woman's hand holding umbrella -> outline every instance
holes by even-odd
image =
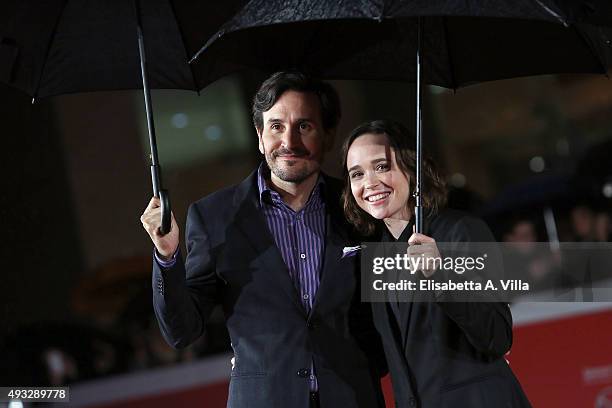
[[[179,229],[173,213],[171,213],[171,227],[169,232],[165,235],[160,232],[161,222],[161,203],[159,198],[153,197],[140,218],[144,228],[147,231],[157,250],[158,254],[168,260],[174,255],[179,245]]]
[[[440,258],[440,254],[435,239],[421,233],[413,232],[408,241],[409,246],[406,253],[411,257],[415,257],[418,263],[418,258],[422,258],[419,269],[423,274],[427,278],[433,275],[436,271],[434,259]]]

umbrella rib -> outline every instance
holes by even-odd
[[[457,81],[455,75],[454,69],[453,58],[450,45],[450,39],[448,31],[448,17],[444,16],[443,19],[443,23],[446,47],[447,51],[447,55],[450,69],[451,81],[454,92],[457,88]]]
[[[184,50],[185,50],[186,60],[187,64],[189,67],[194,85],[194,89],[199,97],[200,93],[199,86],[196,80],[195,73],[192,64],[189,63],[190,57],[186,46],[185,37],[184,33],[181,26],[178,23],[176,16],[176,12],[173,1],[169,1],[171,11],[172,9],[173,16],[180,34]]]
[[[550,15],[556,18],[560,23],[566,27],[568,27],[568,23],[567,23],[566,19],[556,12],[549,7],[540,0],[535,0],[536,3],[544,10]]]
[[[48,43],[43,61],[43,63],[39,77],[38,82],[35,87],[33,96],[32,103],[34,103],[38,95],[38,91],[39,91],[43,76],[46,66],[50,50],[54,41],[58,26],[62,18],[67,4],[69,0],[64,0],[61,10],[55,23],[53,29],[51,36]]]

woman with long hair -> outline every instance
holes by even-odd
[[[507,303],[448,302],[433,300],[426,302],[400,302],[372,303],[374,320],[382,340],[392,380],[397,407],[445,408],[450,407],[531,407],[521,387],[504,358],[512,343],[512,317]],[[444,209],[447,194],[444,181],[430,160],[425,160],[422,167],[424,175],[424,234],[413,233],[415,201],[412,194],[415,186],[416,159],[415,152],[409,147],[410,133],[401,123],[379,120],[362,124],[351,132],[343,147],[343,167],[345,186],[342,197],[345,215],[358,231],[370,241],[393,242],[404,242],[425,256],[440,256],[436,242],[479,242],[494,241],[491,233],[483,222],[466,214]],[[423,270],[426,277],[437,272],[434,270]]]

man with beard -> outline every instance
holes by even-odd
[[[344,248],[356,245],[356,238],[344,220],[340,206],[341,183],[321,173],[320,167],[324,154],[331,146],[340,115],[339,98],[330,85],[295,72],[278,72],[262,83],[253,101],[253,119],[264,163],[240,184],[216,192],[192,204],[188,212],[186,227],[187,256],[184,263],[178,251],[179,243],[178,227],[173,217],[171,231],[166,235],[160,235],[160,202],[154,197],[140,219],[156,247],[153,268],[154,308],[164,338],[175,347],[186,347],[201,335],[211,311],[217,303],[222,304],[234,354],[228,401],[228,407],[293,407],[383,407],[378,371],[370,365],[367,356],[384,361],[367,306],[359,304],[358,257],[346,255]]]

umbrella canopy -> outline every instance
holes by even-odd
[[[499,193],[480,211],[483,216],[488,217],[497,217],[527,210],[536,210],[557,204],[564,205],[565,201],[570,200],[575,193],[574,187],[569,176],[560,174],[547,174],[533,177],[521,182],[507,187]]]
[[[109,0],[3,0],[0,4],[0,82],[19,89],[34,97],[44,97],[70,93],[106,90],[139,89],[143,87],[141,76],[136,29],[137,19],[134,1]],[[201,45],[201,40],[210,36],[246,2],[241,0],[229,0],[216,4],[186,0],[149,0],[140,2],[139,11],[145,43],[150,88],[200,90],[199,82],[187,62]]]
[[[587,21],[600,13],[588,11],[580,0],[561,6],[550,0],[446,1],[395,1],[347,0],[340,2],[328,2],[321,0],[292,0],[288,1],[252,0],[221,28],[197,53],[194,68],[206,84],[208,72],[218,72],[226,64],[228,70],[256,68],[270,72],[282,69],[293,68],[331,79],[416,80],[416,56],[419,16],[422,33],[423,82],[453,88],[484,81],[539,74],[562,73],[605,73],[612,63],[612,30],[592,25],[569,23]]]
[[[480,213],[491,225],[499,227],[509,222],[513,222],[524,217],[542,217],[548,240],[553,250],[558,250],[559,240],[557,229],[556,209],[567,207],[569,201],[570,203],[577,192],[568,175],[555,173],[535,176],[520,183],[508,186],[493,198],[485,207],[481,209]]]

